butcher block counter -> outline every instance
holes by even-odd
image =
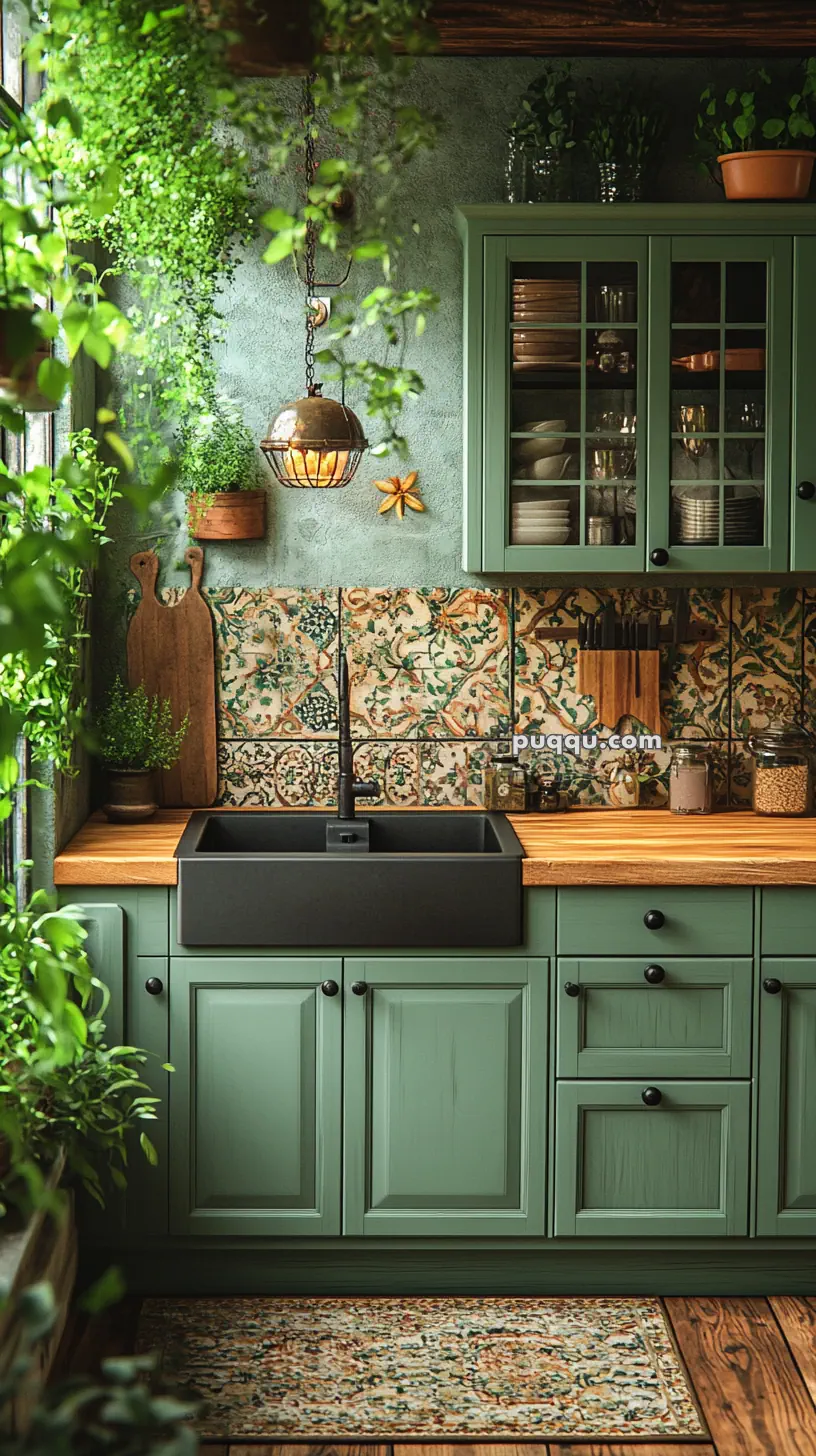
[[[615,884],[816,885],[816,818],[766,818],[744,811],[725,811],[708,816],[679,817],[664,810],[613,811],[588,809],[548,815],[534,814],[509,816],[524,849],[523,882],[526,886]],[[177,880],[176,846],[191,814],[188,810],[160,810],[152,821],[138,825],[111,825],[100,815],[93,816],[55,861],[55,885],[175,885]]]

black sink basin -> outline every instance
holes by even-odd
[[[390,947],[514,946],[522,942],[521,844],[503,815],[472,813],[361,813],[356,820],[339,822],[331,814],[221,811],[195,811],[175,851],[179,862],[178,932],[180,943],[193,946]]]

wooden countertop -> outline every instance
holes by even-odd
[[[730,885],[816,884],[816,818],[772,818],[757,816],[748,811],[724,811],[707,816],[676,816],[665,810],[585,810],[565,814],[509,816],[526,853],[522,876],[525,885],[694,884]]]
[[[516,815],[509,818],[525,850],[524,885],[689,884],[816,884],[816,819],[762,818],[745,811],[725,811],[709,816],[684,818],[659,810],[577,810],[569,813]],[[109,824],[99,813],[93,816],[55,861],[54,877],[56,885],[175,885],[178,877],[174,852],[192,811],[160,810],[152,821],[133,826]]]

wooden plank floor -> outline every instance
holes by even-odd
[[[777,1298],[666,1298],[664,1305],[711,1435],[711,1441],[612,1443],[560,1442],[488,1445],[399,1443],[395,1444],[329,1445],[242,1443],[231,1444],[205,1443],[201,1456],[816,1456],[816,1298],[786,1296]],[[60,1374],[95,1373],[101,1358],[130,1350],[139,1309],[135,1301],[129,1300],[86,1325],[77,1320],[67,1331],[59,1362]]]

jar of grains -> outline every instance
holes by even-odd
[[[811,806],[812,757],[814,742],[807,730],[794,722],[778,722],[748,739],[748,747],[754,757],[753,774],[752,807],[757,814],[790,816],[809,814]]]

